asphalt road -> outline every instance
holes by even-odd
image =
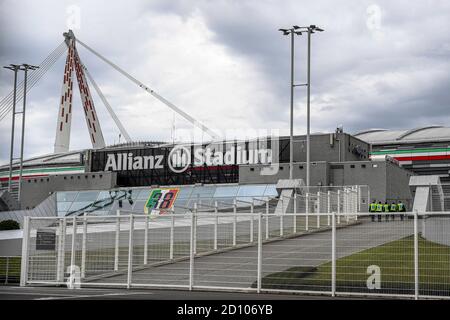
[[[62,287],[14,287],[0,286],[0,300],[181,300],[262,300],[318,300],[331,299],[331,296],[307,295],[267,294],[223,292],[185,291],[183,290],[168,290],[114,289],[95,289],[91,288],[73,289],[69,289]],[[335,299],[345,299],[343,298],[332,298]]]

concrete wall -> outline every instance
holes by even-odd
[[[241,165],[239,168],[239,183],[272,183],[276,184],[281,179],[289,179],[289,164],[283,163],[279,165],[279,171],[274,175],[261,175],[262,166],[254,165]],[[328,162],[311,162],[311,184],[316,186],[319,185],[328,185]],[[302,179],[306,182],[306,163],[300,162],[302,163],[295,162],[293,172],[295,179]]]
[[[332,179],[331,183],[334,185],[369,185],[370,189],[371,199],[374,199],[378,201],[385,201],[386,193],[386,162],[358,161],[351,161],[353,162],[337,163],[331,163],[330,168]],[[408,184],[405,184],[404,188],[408,188]]]
[[[423,237],[430,241],[444,245],[450,246],[450,217],[441,217],[433,216],[425,219],[423,223],[423,228],[422,233]]]
[[[347,185],[368,185],[370,188],[371,199],[384,202],[394,200],[403,200],[409,209],[412,199],[409,186],[409,177],[413,174],[388,161],[348,161],[344,162],[311,162],[311,186],[324,185],[322,186],[330,185],[338,186]],[[277,183],[279,179],[287,179],[289,176],[289,164],[279,164],[283,169],[279,170],[277,174],[265,176],[261,175],[261,167],[256,165],[250,165],[240,166],[239,173],[239,183]],[[296,163],[294,165],[294,179],[302,179],[306,180],[306,163]]]
[[[7,211],[0,212],[0,221],[7,220],[14,220],[19,222],[21,229],[23,226],[23,220],[25,216],[43,217],[52,216],[57,216],[56,199],[56,194],[52,194],[34,208],[29,210],[25,210]]]
[[[408,170],[402,168],[393,163],[388,161],[386,164],[386,173],[387,177],[386,182],[386,195],[387,201],[395,201],[402,200],[406,206],[406,210],[412,210],[413,197],[409,185],[410,177],[415,174]],[[404,188],[407,184],[408,188]]]
[[[332,133],[328,134],[316,134],[311,136],[311,161],[325,161],[330,162],[349,161],[368,160],[369,144],[345,133],[339,133],[337,134]],[[299,162],[306,162],[306,136],[295,136],[294,151],[294,161]],[[355,153],[355,148],[357,147],[364,153],[360,155]]]
[[[31,209],[38,205],[52,193],[56,191],[98,190],[115,188],[117,174],[114,172],[98,172],[94,173],[73,174],[63,175],[55,175],[46,177],[25,179],[22,183],[22,200],[21,209]]]

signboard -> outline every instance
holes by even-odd
[[[172,208],[178,194],[180,188],[156,188],[158,189],[153,189],[144,207],[144,212],[147,214],[156,215],[167,212]]]
[[[38,229],[36,235],[36,250],[50,250],[54,251],[56,248],[56,234],[55,230],[45,229]]]

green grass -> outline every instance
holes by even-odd
[[[0,257],[0,284],[2,284],[6,282],[6,275],[8,272],[8,283],[12,283],[19,282],[20,278],[20,268],[21,258],[19,257],[5,258],[7,257]],[[9,260],[7,263],[7,259]]]
[[[414,289],[414,238],[411,236],[359,252],[336,261],[336,290],[341,291],[347,291],[368,292],[367,285],[368,274],[366,269],[371,265],[376,265],[380,267],[381,273],[381,288],[379,292],[411,293]],[[422,290],[426,290],[428,294],[440,294],[444,291],[450,295],[450,247],[434,243],[420,237],[419,242],[419,286]],[[262,283],[263,288],[298,290],[331,290],[331,261],[316,267],[294,267],[281,272],[271,274],[263,278]]]

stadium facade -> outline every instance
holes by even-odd
[[[356,137],[371,144],[371,149],[370,156],[372,160],[382,159],[388,156],[397,160],[402,167],[411,171],[418,175],[439,175],[442,182],[450,182],[450,128],[441,126],[428,126],[409,130],[396,130],[374,129],[368,130],[355,134]]]
[[[14,202],[14,194],[2,193],[1,210],[5,212],[20,209],[24,211],[38,207],[56,192],[70,192],[95,191],[99,195],[102,191],[139,189],[132,197],[137,197],[142,188],[151,189],[170,186],[203,188],[207,194],[219,186],[251,186],[255,190],[264,185],[264,191],[273,196],[277,195],[275,188],[278,181],[289,177],[289,137],[280,137],[275,140],[266,138],[243,141],[227,141],[198,144],[169,144],[161,142],[132,142],[100,148],[66,152],[36,157],[24,161],[21,203]],[[369,130],[352,135],[338,131],[333,133],[315,134],[311,135],[311,186],[320,187],[334,186],[365,185],[369,187],[371,199],[383,202],[401,200],[411,207],[413,198],[409,185],[411,175],[439,175],[442,182],[449,181],[450,157],[450,128],[433,126],[411,130],[393,131],[377,129]],[[294,140],[294,178],[306,180],[306,136],[296,136]],[[3,190],[7,189],[9,177],[9,166],[0,166],[0,179]],[[77,212],[91,202],[97,202],[98,198],[85,201],[71,209],[57,210],[60,215]],[[18,179],[18,163],[13,169],[12,179]],[[265,172],[276,163],[276,171]],[[138,211],[140,205],[128,208]],[[258,196],[253,191],[241,191]],[[176,148],[181,154],[174,153]]]
[[[157,142],[139,143],[127,143],[103,148],[49,155],[30,159],[24,162],[24,177],[22,183],[22,197],[19,208],[25,210],[34,208],[55,192],[93,190],[97,191],[148,187],[181,186],[204,186],[263,185],[274,190],[278,180],[289,178],[289,137],[278,137],[274,139],[258,139],[243,141],[227,141],[199,145],[193,144],[166,144]],[[354,185],[369,185],[371,198],[381,201],[402,200],[411,205],[412,198],[407,184],[412,172],[403,169],[394,161],[388,158],[377,161],[370,160],[370,144],[349,134],[338,131],[333,133],[311,135],[311,185],[318,187]],[[306,180],[306,136],[296,136],[294,140],[294,178]],[[189,159],[180,170],[181,163],[171,166],[175,149],[188,150]],[[7,187],[9,167],[4,165],[1,169],[3,189]]]

